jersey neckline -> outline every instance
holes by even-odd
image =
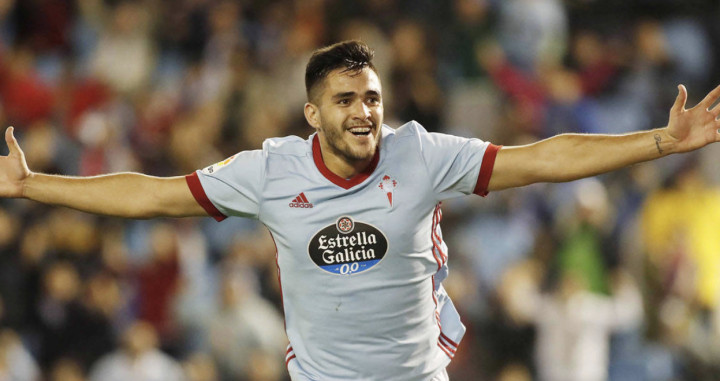
[[[370,163],[366,169],[350,178],[346,179],[337,175],[328,169],[323,161],[321,149],[318,135],[313,136],[312,147],[314,163],[322,175],[333,183],[345,189],[348,189],[365,181],[374,171],[379,161],[379,154],[380,148],[378,146],[374,155]]]

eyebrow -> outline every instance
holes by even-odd
[[[356,95],[358,93],[351,91],[347,92],[338,93],[332,96],[332,100],[348,98]],[[380,93],[378,91],[374,90],[367,90],[369,91],[365,92],[365,96],[375,96],[380,97]]]
[[[338,99],[348,98],[353,96],[357,94],[356,93],[351,91],[350,92],[346,92],[338,93],[332,96],[332,98],[333,100]]]

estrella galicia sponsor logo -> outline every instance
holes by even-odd
[[[387,239],[381,231],[372,225],[357,221],[348,216],[342,216],[333,224],[325,227],[316,233],[308,245],[308,252],[312,261],[322,269],[335,274],[347,275],[366,271],[380,262],[387,253],[388,245]]]

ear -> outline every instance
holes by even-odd
[[[319,108],[314,104],[307,102],[304,107],[304,114],[307,121],[314,129],[319,129],[321,124],[320,121],[320,115]]]

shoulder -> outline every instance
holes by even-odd
[[[279,155],[300,156],[304,156],[311,152],[312,142],[312,136],[306,140],[293,135],[284,137],[266,139],[263,143],[263,152],[267,155]]]
[[[419,137],[423,134],[428,134],[424,127],[415,121],[410,121],[395,129],[383,124],[382,133],[382,138],[385,146],[395,146],[399,145],[404,146],[408,144],[417,146],[420,140]]]
[[[419,123],[413,120],[404,124],[395,130],[394,130],[397,137],[400,138],[412,136],[417,136],[423,134],[428,134],[427,130]]]
[[[307,156],[311,151],[311,142],[296,136],[285,136],[287,137],[269,138],[264,141],[261,149],[257,149],[241,151],[224,160],[202,169],[202,172],[207,175],[217,175],[221,172],[237,175],[242,174],[242,177],[247,177],[248,173],[255,169],[256,174],[261,174],[271,158],[281,158],[279,159]],[[225,168],[233,168],[228,171]]]

